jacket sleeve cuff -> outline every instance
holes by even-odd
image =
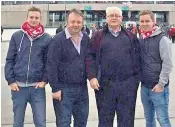
[[[166,85],[160,82],[158,83],[158,87],[160,87],[160,88],[165,86]]]
[[[8,84],[9,85],[16,82],[17,81],[13,78],[11,79],[9,79],[7,80]]]
[[[42,80],[44,82],[48,83],[48,79],[45,75]]]
[[[52,89],[52,93],[59,92],[57,91],[62,90],[58,87],[56,87],[52,85],[50,85]]]
[[[98,78],[94,75],[90,75],[92,76],[88,76],[89,81],[94,78]]]

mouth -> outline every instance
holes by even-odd
[[[119,22],[115,20],[116,21],[112,21],[112,23],[119,23]]]
[[[147,26],[141,26],[142,29],[147,29]]]
[[[74,28],[74,30],[80,30],[78,28]]]

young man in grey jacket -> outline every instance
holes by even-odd
[[[140,12],[139,17],[141,36],[140,36],[141,58],[141,67],[142,71],[141,76],[141,81],[142,85],[141,90],[141,98],[144,109],[144,113],[146,121],[146,127],[156,127],[155,116],[155,111],[157,115],[157,118],[161,127],[171,127],[168,112],[169,89],[169,76],[172,69],[172,58],[171,45],[171,41],[165,35],[161,30],[159,27],[155,26],[155,22],[154,15],[151,11],[145,10]]]

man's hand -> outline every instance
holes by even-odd
[[[92,89],[94,89],[99,90],[99,86],[100,88],[97,78],[92,78],[90,81],[90,85]]]
[[[40,88],[44,88],[46,84],[46,83],[42,81],[43,82],[39,82],[35,87],[37,90],[38,86]]]
[[[157,86],[159,85],[157,84],[152,90],[152,91],[157,92],[163,92],[164,91],[164,87]]]
[[[12,83],[11,85],[10,83],[11,90],[14,91],[19,91],[19,87],[18,87],[17,83]]]
[[[57,91],[59,92],[52,93],[52,97],[53,99],[57,99],[57,100],[61,101],[61,90]]]

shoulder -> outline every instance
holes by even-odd
[[[54,39],[66,39],[66,35],[64,30],[56,34],[53,38]]]
[[[44,35],[44,37],[51,38],[51,35],[47,33],[44,33],[43,37]]]
[[[134,34],[129,30],[125,28],[122,27],[121,31],[122,29],[123,33],[124,31],[126,35],[127,33],[127,36],[135,37],[135,34]]]
[[[160,40],[160,45],[167,45],[171,44],[171,40],[167,37],[164,35],[163,34]]]
[[[19,37],[23,35],[25,33],[21,30],[19,30],[15,32],[11,35],[14,37]]]
[[[129,30],[122,27],[122,30],[128,38],[132,41],[138,41],[138,39],[136,35],[134,34]]]
[[[83,38],[89,40],[90,39],[88,35],[84,32],[82,32],[83,36]]]
[[[65,41],[66,39],[65,31],[62,31],[60,32],[54,36],[53,37],[51,43],[51,45],[63,45],[61,43]]]
[[[107,32],[103,29],[101,29],[96,31],[95,31],[92,36],[96,38],[99,38],[101,36],[103,36],[101,35],[106,33]]]
[[[21,30],[17,30],[19,31],[14,32],[11,37],[11,42],[12,40],[16,42],[20,42],[20,41],[22,37],[25,33]]]
[[[44,40],[48,40],[47,41],[52,39],[52,36],[50,34],[46,33],[44,33],[43,36]]]

